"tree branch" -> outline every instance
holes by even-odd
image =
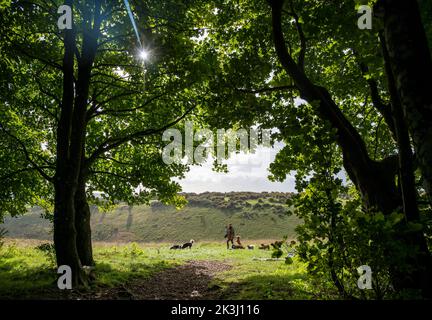
[[[33,171],[38,170],[34,167],[31,167],[27,168],[23,168],[7,174],[1,177],[0,176],[0,181],[3,181],[13,177],[14,176],[21,173],[29,171]],[[37,168],[44,169],[54,169],[54,167],[50,166],[40,166]]]
[[[88,167],[101,155],[108,151],[113,149],[123,144],[136,138],[140,138],[162,132],[169,128],[173,126],[185,118],[196,106],[193,106],[187,110],[184,114],[175,120],[162,127],[155,129],[148,129],[140,131],[117,138],[110,138],[106,140],[96,149],[90,157],[86,159],[85,165]]]
[[[372,78],[368,78],[366,81],[369,87],[372,102],[376,110],[382,115],[394,138],[396,139],[396,133],[390,104],[385,104],[382,99],[379,92],[378,84],[376,80]],[[363,76],[367,75],[369,71],[368,66],[364,62],[360,61],[359,66]],[[358,58],[358,54],[354,51],[354,55]]]
[[[345,163],[349,157],[349,168],[346,168],[350,177],[356,185],[365,182],[358,179],[364,179],[363,175],[355,176],[353,171],[348,170],[354,168],[363,170],[366,177],[368,171],[373,164],[368,154],[365,142],[357,130],[345,116],[332,97],[326,88],[314,84],[296,63],[288,52],[282,27],[282,11],[284,0],[268,0],[272,10],[272,26],[275,49],[280,62],[282,66],[298,88],[302,98],[310,103],[318,103],[318,108],[317,112],[322,119],[329,121],[332,127],[337,130],[336,141],[342,149]]]
[[[33,161],[24,143],[18,138],[14,135],[7,131],[1,123],[0,127],[4,133],[8,136],[12,138],[17,142],[19,143],[25,156],[27,161],[31,164],[34,169],[38,171],[40,175],[48,181],[53,183],[53,177],[51,177],[47,174],[46,174],[42,168],[47,167],[45,166],[40,166]]]
[[[91,174],[99,174],[110,175],[127,181],[136,180],[135,177],[129,176],[125,176],[117,174],[112,172],[104,171],[94,171],[92,170],[88,172]]]
[[[279,91],[286,90],[298,90],[298,88],[296,86],[292,85],[285,85],[287,86],[282,86],[265,88],[255,89],[256,90],[250,89],[236,88],[235,90],[240,92],[254,94],[269,92]]]
[[[298,65],[303,72],[304,72],[305,57],[307,48],[307,44],[305,35],[302,27],[300,22],[299,21],[300,19],[294,8],[293,2],[294,1],[290,0],[290,4],[291,14],[293,16],[300,41],[300,51],[298,59]]]
[[[141,109],[150,104],[150,103],[166,94],[166,93],[161,94],[153,97],[151,98],[143,104],[137,107],[133,108],[117,110],[111,109],[106,109],[102,111],[98,112],[95,111],[101,106],[121,97],[131,95],[136,93],[134,92],[127,92],[129,93],[124,93],[110,97],[102,102],[96,104],[94,108],[91,110],[95,109],[89,117],[89,119],[105,114],[116,114],[121,113],[132,112]]]

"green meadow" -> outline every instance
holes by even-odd
[[[125,288],[132,287],[138,283],[145,285],[147,281],[159,273],[169,270],[176,272],[177,268],[192,261],[203,261],[207,263],[222,263],[230,269],[214,273],[206,285],[214,290],[217,298],[222,299],[324,299],[333,297],[333,293],[322,283],[316,281],[306,274],[305,266],[294,258],[293,264],[287,265],[283,260],[271,260],[271,251],[259,250],[227,250],[225,244],[212,242],[198,243],[190,250],[170,250],[168,243],[127,244],[95,243],[94,250],[96,265],[94,273],[95,280],[90,287],[76,291],[59,291],[56,285],[57,277],[53,254],[36,249],[40,241],[7,240],[0,252],[2,258],[0,262],[0,299],[17,298],[76,299],[88,296],[97,297],[99,292],[115,292],[116,288]],[[115,299],[120,297],[110,296]]]

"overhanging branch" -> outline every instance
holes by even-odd
[[[307,48],[307,44],[306,37],[303,30],[302,26],[300,22],[300,18],[296,12],[294,8],[294,5],[292,0],[290,0],[290,4],[291,14],[294,18],[295,24],[300,41],[300,51],[298,59],[298,65],[300,69],[304,72],[305,57]]]
[[[34,162],[32,158],[31,158],[26,146],[25,145],[21,140],[14,135],[7,131],[1,123],[0,127],[3,132],[8,136],[15,140],[20,145],[25,156],[27,161],[31,164],[34,169],[38,171],[40,175],[48,181],[53,183],[53,177],[51,177],[41,168],[46,168],[46,166],[40,166],[36,163]]]
[[[298,90],[298,88],[296,86],[292,85],[285,85],[287,86],[270,87],[268,88],[252,89],[236,88],[235,90],[240,92],[253,94],[257,94],[262,93],[279,91],[292,90]]]
[[[106,140],[94,151],[90,157],[86,159],[85,165],[88,167],[101,155],[111,150],[116,148],[125,143],[137,138],[141,138],[165,131],[167,129],[175,125],[185,118],[196,106],[193,106],[187,110],[184,114],[175,120],[159,128],[152,129],[148,129],[140,131],[117,138],[110,138]]]
[[[25,172],[38,170],[34,167],[29,167],[27,168],[23,168],[9,173],[5,175],[0,177],[0,181],[4,181],[13,177],[14,176]],[[54,169],[54,167],[50,166],[40,166],[37,168],[44,169]]]

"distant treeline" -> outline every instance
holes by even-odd
[[[293,195],[292,193],[276,192],[264,192],[260,193],[256,192],[229,192],[225,193],[219,192],[206,192],[202,193],[180,193],[186,198],[188,202],[187,206],[192,207],[214,208],[226,211],[232,211],[255,210],[268,209],[272,208],[275,213],[283,214],[286,210],[285,206],[289,198]],[[161,209],[167,206],[158,201],[151,202],[152,209]]]

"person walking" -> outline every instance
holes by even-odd
[[[229,249],[229,243],[230,241],[232,246],[234,243],[235,232],[233,227],[230,223],[226,229],[226,232],[225,237],[227,240],[227,249]]]

